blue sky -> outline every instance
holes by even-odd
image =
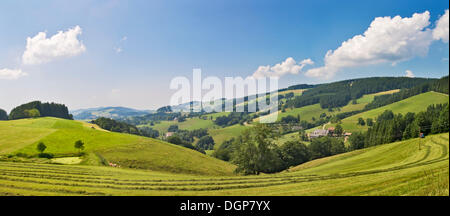
[[[315,64],[309,64],[296,74],[288,73],[280,77],[280,87],[303,83],[321,83],[360,77],[379,76],[404,76],[408,69],[417,77],[441,77],[449,74],[448,65],[449,48],[448,43],[438,39],[433,40],[427,45],[425,54],[402,54],[405,58],[398,62],[384,61],[348,67],[334,63],[344,58],[335,53],[335,61],[327,61],[327,76],[315,76],[308,69],[321,68],[326,64],[324,58],[328,50],[336,50],[346,41],[365,32],[376,17],[412,17],[414,13],[429,12],[429,29],[434,29],[438,20],[449,7],[448,1],[247,1],[127,1],[112,0],[94,1],[69,1],[57,0],[53,1],[5,0],[0,7],[0,70],[8,71],[19,70],[27,75],[12,79],[0,79],[0,107],[8,111],[15,106],[32,100],[51,101],[67,104],[71,109],[105,106],[124,106],[142,109],[152,109],[168,104],[173,91],[169,89],[170,80],[177,76],[191,77],[193,68],[201,68],[204,76],[238,76],[247,77],[255,73],[259,66],[273,66],[291,57],[298,63],[308,58]],[[64,32],[78,25],[82,32],[77,38],[86,49],[38,64],[26,64],[23,56],[27,49],[27,37],[33,38],[40,32],[46,32],[48,38],[60,31]]]

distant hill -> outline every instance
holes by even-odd
[[[73,119],[80,120],[85,120],[96,119],[102,117],[110,118],[115,119],[121,119],[133,116],[139,116],[148,114],[154,112],[150,110],[138,110],[130,108],[122,107],[101,107],[97,108],[93,108],[83,109],[73,110],[69,112],[73,115]]]

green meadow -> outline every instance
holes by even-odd
[[[218,176],[163,172],[159,171],[99,166],[65,165],[7,162],[0,162],[0,195],[33,195],[42,196],[51,195],[100,196],[115,195],[166,195],[173,196],[184,195],[207,196],[218,195],[263,196],[298,195],[318,195],[323,196],[338,195],[407,195],[420,196],[424,195],[449,196],[449,133],[429,136],[423,139],[415,139],[382,145],[311,161],[281,173],[273,174],[263,174],[256,176],[232,176],[228,175]]]
[[[219,147],[223,142],[230,139],[234,137],[238,137],[242,132],[252,126],[250,125],[246,126],[237,124],[235,125],[234,125],[222,128],[212,129],[209,130],[209,133],[213,138],[215,142],[216,143],[215,148]]]
[[[440,93],[434,92],[429,92],[421,94],[391,104],[361,113],[351,116],[347,118],[343,119],[341,124],[345,131],[349,132],[353,132],[364,131],[368,129],[368,125],[362,126],[357,124],[359,118],[363,118],[365,121],[367,118],[371,118],[374,120],[381,114],[386,110],[390,110],[396,114],[405,114],[409,112],[417,113],[426,110],[429,105],[435,104],[439,104],[448,103],[449,99],[448,95]],[[328,127],[335,126],[335,124],[330,124],[326,126]]]
[[[302,107],[298,108],[288,109],[284,112],[279,111],[277,116],[278,121],[285,117],[290,115],[296,117],[299,115],[301,120],[304,120],[309,122],[313,122],[312,118],[319,119],[321,114],[324,113],[329,116],[334,115],[341,113],[362,110],[366,105],[372,101],[375,96],[379,95],[388,94],[392,94],[400,90],[392,90],[390,91],[380,92],[378,93],[365,95],[358,99],[356,104],[354,104],[350,101],[346,106],[329,111],[328,109],[324,109],[320,107],[320,104],[315,104]],[[253,121],[259,121],[259,118],[258,118]],[[267,116],[263,116],[262,118],[267,118]]]
[[[36,119],[28,119],[9,121],[0,121],[0,129],[2,136],[6,139],[0,139],[0,150],[2,154],[15,155],[20,154],[30,157],[38,155],[36,147],[39,142],[43,142],[47,147],[45,153],[53,154],[56,158],[61,157],[73,157],[78,156],[78,150],[74,148],[74,144],[77,140],[81,140],[85,143],[86,163],[99,165],[101,160],[120,164],[126,167],[135,168],[157,170],[165,170],[169,172],[190,173],[216,175],[231,174],[235,166],[192,150],[158,140],[134,135],[111,132],[95,129],[81,122],[54,118],[38,118]],[[16,131],[20,131],[27,136],[18,135]],[[204,164],[197,168],[196,164]],[[19,143],[19,145],[14,145],[14,143]]]

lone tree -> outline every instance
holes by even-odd
[[[273,141],[275,135],[267,125],[261,124],[257,124],[257,125],[244,131],[238,139],[239,145],[237,145],[234,152],[233,161],[237,166],[235,172],[242,173],[247,175],[252,174],[258,174],[262,172],[269,173],[281,171],[283,163],[279,156],[277,150],[276,152],[277,147]]]
[[[84,144],[81,140],[77,140],[79,141],[76,141],[74,147],[79,150],[80,153],[82,149],[83,151],[84,149]]]
[[[37,146],[37,150],[41,153],[43,153],[47,147],[46,146],[43,142],[39,142]]]
[[[358,125],[364,126],[365,124],[365,122],[363,118],[358,118]]]
[[[366,122],[367,126],[373,126],[373,119],[371,118],[367,118]]]

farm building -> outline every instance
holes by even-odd
[[[166,139],[167,138],[173,135],[175,133],[173,132],[167,132],[165,135]]]
[[[315,138],[321,137],[323,136],[327,136],[329,132],[328,130],[318,129],[314,131],[313,132],[308,134],[310,139]]]

